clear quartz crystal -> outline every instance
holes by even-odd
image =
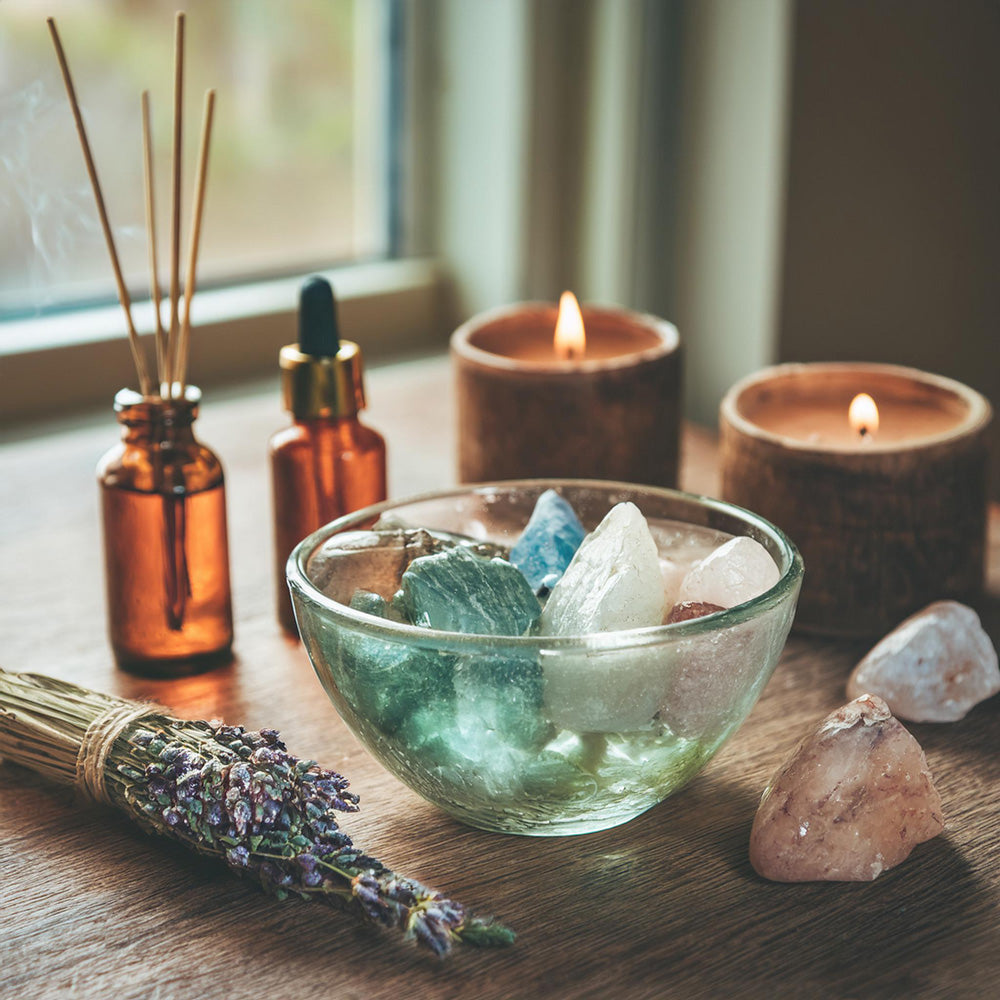
[[[938,601],[906,620],[881,640],[859,663],[849,678],[846,694],[852,698],[868,691],[886,700],[895,715],[906,720],[921,722],[951,722],[963,718],[972,707],[1000,691],[1000,675],[997,652],[974,610],[955,601]]]
[[[781,767],[764,792],[751,830],[749,854],[753,867],[763,877],[777,881],[870,881],[904,860],[916,845],[943,831],[942,804],[918,742],[892,715],[884,700],[866,694],[829,715]]]
[[[582,544],[550,596],[541,616],[541,632],[550,635],[587,635],[662,624],[666,609],[659,555],[643,515],[633,503],[617,504]],[[662,677],[661,665],[639,650],[604,652],[597,649],[585,655],[554,657],[542,666],[545,676],[545,705],[554,723],[589,731],[630,731],[650,726],[663,691],[656,684]]]
[[[732,538],[693,525],[649,524],[633,504],[619,504],[584,541],[542,613],[540,630],[547,634],[591,634],[659,624],[668,619],[684,580],[695,577],[707,583],[706,590],[738,603],[771,587],[779,575],[775,563],[760,544],[748,538]],[[626,732],[655,729],[665,724],[677,735],[690,736],[724,724],[743,709],[736,692],[743,691],[765,653],[770,630],[754,622],[723,631],[677,643],[668,663],[660,653],[637,648],[625,652],[594,649],[582,656],[543,656],[546,711],[556,724],[592,732]],[[722,604],[700,605],[699,615],[721,610]],[[657,572],[662,592],[656,592]]]
[[[585,635],[661,624],[666,610],[658,550],[643,516],[633,503],[621,503],[612,508],[595,530],[585,538],[547,602],[541,617],[541,632],[550,635]]]

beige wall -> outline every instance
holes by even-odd
[[[991,0],[798,0],[794,12],[785,227],[779,301],[778,350],[779,360],[858,359],[909,364],[955,377],[977,388],[1000,407],[1000,4]],[[994,485],[1000,496],[1000,420],[994,427]]]

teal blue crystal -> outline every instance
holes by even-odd
[[[402,592],[399,604],[411,622],[426,627],[469,634],[519,636],[528,632],[537,622],[541,609],[537,598],[522,573],[502,558],[484,559],[463,548],[455,548],[414,560],[402,576]]]
[[[572,506],[554,490],[548,489],[540,495],[524,530],[511,550],[510,560],[525,576],[536,593],[544,593],[552,589],[564,573],[585,536],[585,530]]]

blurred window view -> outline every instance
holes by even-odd
[[[342,261],[383,256],[388,248],[390,129],[386,84],[389,74],[388,0],[201,0],[187,6],[186,24],[181,262],[185,261],[205,90],[215,88],[217,96],[198,273],[199,287],[328,266]],[[151,91],[160,285],[168,288],[170,212],[174,23],[178,0],[2,0],[0,10],[0,318],[22,317],[114,298],[113,279],[79,144],[45,19],[54,15],[73,77],[126,279],[134,298],[146,296],[149,284],[143,184],[140,94]]]

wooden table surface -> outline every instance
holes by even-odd
[[[0,997],[290,998],[589,997],[787,996],[794,997],[994,997],[1000,989],[1000,697],[977,707],[962,723],[913,726],[943,798],[947,831],[874,883],[781,885],[757,878],[747,860],[747,840],[758,797],[768,778],[806,729],[845,701],[844,681],[865,646],[793,636],[765,693],[745,725],[688,788],[621,828],[584,836],[548,839],[503,836],[464,828],[406,789],[363,751],[322,694],[301,646],[280,635],[273,614],[266,437],[283,423],[275,380],[238,391],[208,392],[197,428],[226,464],[236,627],[236,662],[213,673],[170,682],[138,680],[115,670],[106,641],[95,463],[118,433],[110,408],[73,422],[8,431],[0,447],[0,667],[51,674],[125,696],[151,696],[180,715],[279,728],[292,751],[350,776],[363,810],[342,823],[358,844],[391,866],[511,924],[520,935],[514,948],[491,952],[458,947],[445,962],[337,911],[292,900],[278,903],[209,861],[142,834],[112,813],[78,810],[61,791],[36,785],[18,768],[0,766]],[[368,420],[389,438],[391,494],[397,496],[454,483],[450,377],[446,358],[436,357],[370,371]],[[703,431],[685,432],[683,486],[708,493],[716,489],[714,439]],[[1000,640],[1000,524],[994,516],[987,627]]]

